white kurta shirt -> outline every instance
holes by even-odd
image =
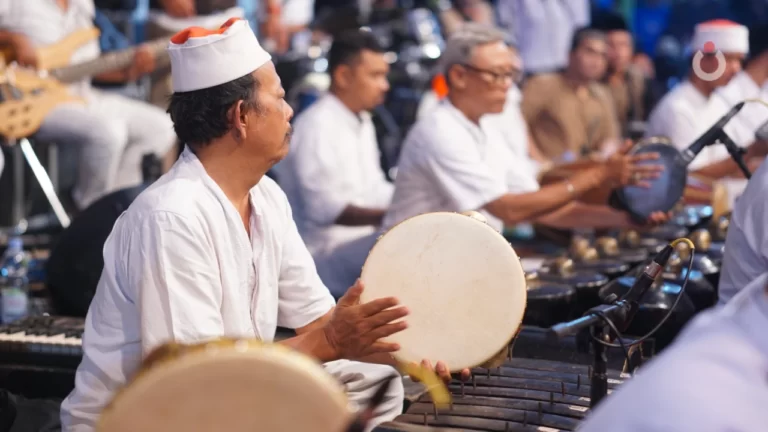
[[[768,164],[764,163],[754,173],[742,195],[737,201],[732,213],[727,235],[719,285],[719,303],[724,304],[758,276],[768,271]]]
[[[726,114],[736,104],[748,99],[761,99],[768,100],[768,93],[755,82],[746,71],[741,71],[725,86],[716,90],[711,99],[713,114],[718,118]],[[733,141],[739,146],[746,147],[754,142],[756,130],[768,120],[768,108],[760,103],[748,102],[737,115],[733,117],[725,127],[725,130]]]
[[[302,327],[321,317],[334,306],[334,301],[316,273],[313,262],[298,233],[285,195],[271,179],[265,177],[250,192],[252,209],[250,238],[238,212],[191,151],[186,149],[171,170],[140,195],[117,221],[104,247],[104,269],[86,319],[83,346],[84,355],[76,375],[76,388],[62,404],[63,430],[90,431],[101,410],[116,390],[132,377],[142,358],[155,347],[167,341],[194,342],[222,336],[253,337],[271,342],[278,325],[290,328]]]
[[[536,173],[539,169],[538,163],[529,156],[529,138],[528,127],[521,110],[522,94],[518,86],[514,85],[509,90],[503,112],[498,114],[490,114],[483,117],[482,121],[489,126],[499,127],[504,139],[518,162],[527,161]],[[426,117],[441,103],[433,91],[427,91],[422,97],[417,112],[417,120]]]
[[[765,332],[768,327],[768,296],[766,292],[767,274],[754,281],[725,307],[705,311],[691,322],[671,346],[605,399],[587,418],[577,431],[586,432],[765,432],[768,422],[768,339]]]
[[[710,103],[710,99],[697,90],[687,79],[679,84],[661,99],[650,115],[645,137],[664,136],[668,137],[678,150],[684,150],[713,125],[718,119],[712,109]],[[689,165],[689,169],[695,170],[730,157],[723,145],[712,145],[705,148]]]
[[[393,199],[383,223],[386,229],[410,217],[429,212],[444,211],[458,212],[481,209],[488,203],[508,193],[524,193],[538,190],[539,186],[531,166],[516,159],[498,128],[481,121],[479,126],[471,121],[446,99],[429,115],[417,121],[406,138],[400,155]],[[503,227],[502,221],[482,211],[491,226],[500,231]]]
[[[380,162],[380,155],[373,123],[368,113],[354,114],[335,96],[328,93],[297,117],[294,124],[289,155],[275,167],[280,185],[286,193],[293,209],[294,218],[303,238],[316,261],[321,277],[333,292],[348,288],[349,277],[341,277],[337,284],[336,273],[344,271],[344,263],[338,261],[348,261],[355,257],[336,257],[337,251],[340,247],[377,232],[378,226],[343,226],[334,223],[348,205],[369,208],[386,208],[390,203],[394,187],[385,177]],[[352,255],[362,255],[360,265],[367,254],[366,249]]]
[[[590,20],[590,0],[499,0],[497,7],[500,21],[505,28],[514,36],[527,73],[540,73],[553,72],[567,65],[569,52],[573,34],[576,30],[589,24]]]

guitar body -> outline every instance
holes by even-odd
[[[100,31],[96,28],[90,28],[86,29],[81,29],[71,33],[59,42],[36,49],[39,70],[47,70],[67,66],[70,62],[72,55],[81,47],[86,43],[94,40],[99,37]],[[0,49],[0,54],[7,65],[15,60],[15,54],[11,47],[5,46]]]
[[[71,95],[65,87],[38,94],[31,94],[20,100],[10,100],[0,104],[0,136],[10,140],[16,140],[30,136],[37,132],[48,113],[57,106],[66,102],[82,102],[82,100]]]
[[[56,81],[41,77],[33,71],[17,68],[1,70],[2,78],[0,82],[0,92],[3,97],[3,101],[0,105],[0,136],[10,140],[15,140],[33,135],[40,127],[43,121],[50,111],[60,104],[68,102],[83,103],[83,100],[71,94],[67,88]]]

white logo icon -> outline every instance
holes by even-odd
[[[717,80],[725,73],[726,67],[726,61],[722,52],[715,49],[714,43],[710,42],[706,42],[704,45],[704,50],[708,53],[714,53],[718,63],[717,69],[713,72],[704,72],[701,67],[701,62],[704,56],[704,52],[702,50],[698,50],[693,57],[692,68],[695,75],[701,79],[709,82]]]

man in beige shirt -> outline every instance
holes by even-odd
[[[523,87],[522,110],[535,145],[547,159],[553,162],[568,162],[595,153],[604,153],[616,148],[620,135],[614,104],[608,89],[597,81],[605,74],[607,65],[606,58],[607,44],[603,33],[592,29],[581,29],[574,34],[568,65],[564,72],[539,75],[530,78]]]

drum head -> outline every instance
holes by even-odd
[[[654,212],[666,212],[672,209],[683,196],[687,178],[687,168],[682,161],[681,156],[677,149],[668,144],[660,143],[654,143],[636,147],[631,154],[655,152],[659,154],[659,159],[640,162],[643,164],[658,164],[663,165],[664,169],[660,174],[659,178],[650,181],[650,188],[645,188],[634,186],[628,186],[618,190],[617,194],[622,206],[637,220],[644,221]]]
[[[402,362],[419,362],[424,359],[444,361],[453,372],[481,364],[502,350],[515,336],[523,318],[526,302],[526,282],[519,258],[505,238],[488,225],[471,217],[456,213],[441,212],[425,214],[408,219],[394,227],[380,238],[371,251],[362,270],[362,278],[365,288],[361,301],[367,302],[379,298],[394,296],[411,311],[407,319],[409,328],[387,339],[399,344],[401,349],[393,355]]]
[[[352,419],[343,389],[321,366],[297,353],[276,345],[249,346],[247,341],[229,346],[208,345],[203,349],[174,358],[157,360],[139,373],[134,381],[120,392],[101,416],[98,429],[105,432],[230,431],[292,432],[306,430],[329,432],[341,432]]]

